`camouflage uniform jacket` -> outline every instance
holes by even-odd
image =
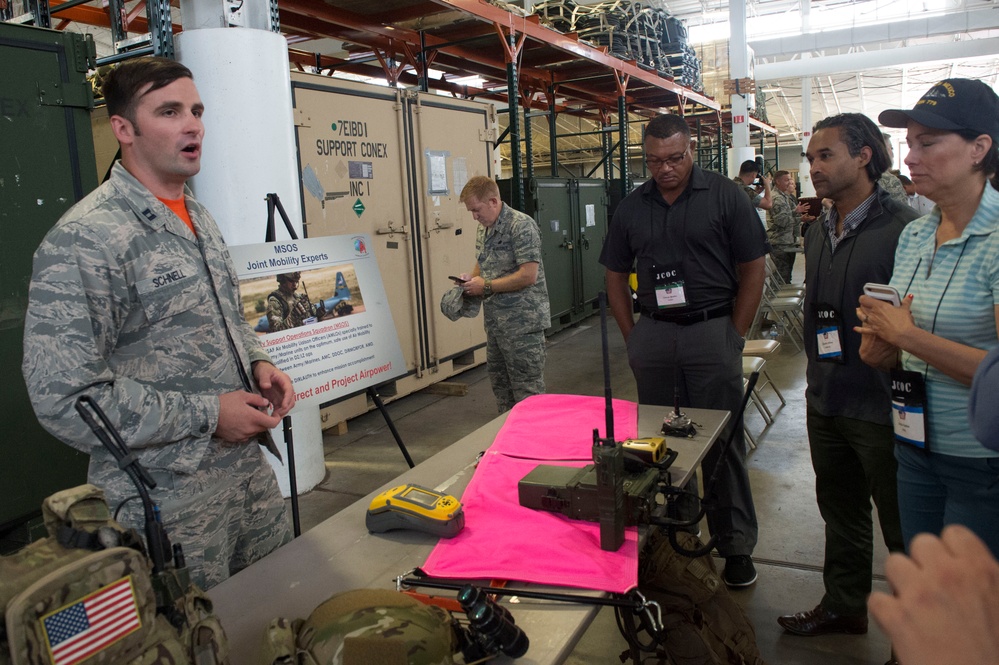
[[[800,215],[794,210],[798,203],[795,197],[782,191],[775,189],[773,197],[773,206],[768,212],[768,226],[767,233],[769,241],[774,248],[780,248],[795,244],[801,220]]]
[[[186,204],[198,237],[118,162],[109,180],[66,212],[36,250],[25,325],[23,372],[32,404],[41,424],[58,439],[91,454],[91,475],[115,463],[74,410],[74,401],[87,393],[103,408],[145,467],[187,474],[196,471],[219,421],[219,394],[240,389],[253,390],[251,363],[269,359],[243,317],[236,273],[220,232],[210,214],[187,191]]]
[[[476,254],[481,276],[487,279],[495,279],[514,273],[521,264],[532,262],[538,262],[538,275],[535,284],[516,292],[495,293],[483,301],[485,327],[511,334],[521,334],[541,331],[551,326],[549,302],[542,256],[540,232],[537,223],[529,216],[504,204],[497,220],[490,229],[479,225],[476,241]]]
[[[889,171],[885,171],[880,177],[877,184],[890,195],[891,198],[902,205],[909,205],[908,197],[899,178]]]
[[[745,184],[740,177],[737,176],[731,180],[741,187],[755,207],[758,207],[758,205],[765,195],[765,191],[757,191],[754,186]]]

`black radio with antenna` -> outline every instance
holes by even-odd
[[[701,548],[687,551],[677,543],[675,529],[696,526],[704,516],[706,504],[710,502],[717,479],[717,470],[705,484],[705,494],[697,515],[688,521],[662,515],[674,513],[669,507],[679,496],[691,493],[671,484],[669,469],[678,454],[667,448],[661,437],[615,441],[607,332],[606,293],[599,292],[604,367],[606,436],[601,438],[597,429],[593,431],[593,463],[580,468],[539,464],[518,483],[519,503],[525,507],[559,513],[571,518],[600,523],[600,545],[603,550],[616,551],[624,541],[624,527],[647,524],[666,529],[672,546],[681,554],[693,557],[702,556],[712,549],[716,540],[714,536]],[[663,433],[672,436],[693,437],[696,433],[695,425],[679,408],[679,388],[674,391],[674,411],[664,419]],[[740,408],[744,410],[759,375],[755,372],[750,378]],[[733,425],[722,445],[721,457],[731,444],[736,429]]]

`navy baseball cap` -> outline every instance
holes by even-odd
[[[969,130],[979,134],[986,134],[992,137],[994,143],[999,144],[999,97],[991,87],[979,80],[956,78],[938,81],[921,97],[912,110],[884,110],[878,118],[880,124],[887,127],[904,128],[911,120],[930,128],[951,131]]]

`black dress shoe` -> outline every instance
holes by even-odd
[[[844,616],[835,614],[823,608],[821,604],[810,611],[781,616],[777,620],[778,624],[790,633],[802,636],[815,636],[832,633],[865,634],[868,629],[868,619],[867,615],[859,616]]]

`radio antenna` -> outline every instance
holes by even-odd
[[[611,386],[607,321],[607,304],[606,293],[602,291],[598,295],[601,318],[602,356],[603,364],[604,382],[606,430],[605,435],[606,439],[611,442],[615,441],[614,432],[614,421]]]
[[[607,325],[607,302],[606,293],[601,291],[598,296],[600,308],[605,388],[606,420],[606,437],[600,440],[597,428],[593,429],[593,441],[592,452],[597,483],[597,496],[600,530],[600,548],[606,551],[617,551],[624,542],[624,471],[623,448],[614,438],[613,426],[614,422],[611,393]]]

